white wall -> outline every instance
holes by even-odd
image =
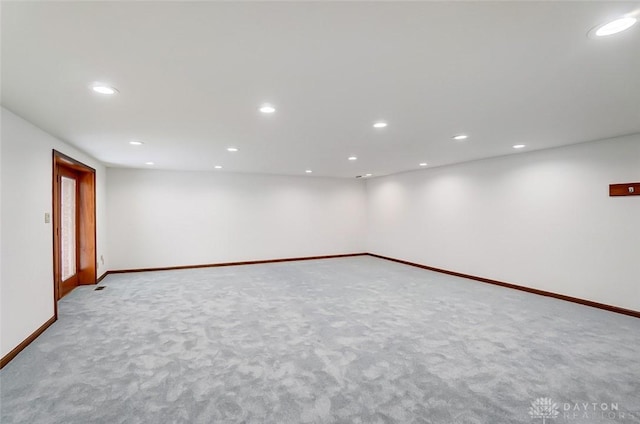
[[[52,149],[55,149],[96,169],[97,243],[98,258],[103,254],[106,262],[106,205],[104,201],[106,193],[105,169],[100,163],[41,130],[2,107],[1,112],[1,166],[0,170],[1,228],[0,258],[2,265],[0,272],[0,356],[4,356],[54,315],[52,248],[52,223],[44,224],[44,213],[52,213]],[[98,275],[108,270],[108,263],[103,264],[98,259]]]
[[[369,252],[431,266],[535,288],[640,311],[640,197],[608,197],[608,184],[640,181],[640,134],[619,138],[503,157],[379,178],[367,182],[368,237],[367,248]]]
[[[361,181],[312,177],[293,177],[212,172],[184,172],[122,169],[108,168],[108,197],[109,253],[112,269],[125,269],[190,265],[364,252],[365,194],[364,186]]]

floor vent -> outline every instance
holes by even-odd
[[[106,288],[106,286],[99,286],[97,287],[93,290],[98,291],[102,290]]]

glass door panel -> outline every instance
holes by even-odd
[[[62,176],[61,181],[61,218],[60,222],[61,258],[61,279],[64,281],[75,275],[77,271],[76,266],[77,262],[76,257],[76,181],[75,179]]]

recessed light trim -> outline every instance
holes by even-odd
[[[384,128],[388,126],[388,123],[386,122],[380,121],[373,124],[373,126],[374,128],[379,129]]]
[[[637,19],[633,17],[628,16],[622,17],[609,22],[598,26],[589,31],[588,35],[591,37],[604,37],[616,34],[626,30],[630,28],[637,23]]]
[[[104,84],[100,83],[96,83],[91,86],[91,88],[94,92],[105,95],[113,95],[118,93],[119,91],[114,87]]]
[[[305,173],[312,173],[313,171],[309,169],[305,170]]]
[[[274,113],[276,110],[274,106],[270,104],[267,103],[260,106],[259,110],[261,113],[268,114]]]
[[[363,176],[365,177],[370,177],[373,175],[370,173],[368,173]]]
[[[133,140],[129,142],[130,145],[139,146],[144,144],[144,142],[137,140]]]
[[[515,149],[521,149],[527,146],[524,144],[517,144],[512,146]]]
[[[459,134],[454,136],[451,138],[458,141],[468,139],[468,135],[464,134]]]
[[[155,164],[154,162],[150,161],[146,162],[145,163],[145,164],[151,166]]]
[[[239,150],[238,148],[234,147],[229,147],[228,146],[227,151],[232,152],[238,152]]]
[[[218,165],[215,165],[214,168],[217,169],[222,169],[222,166]]]
[[[427,165],[427,163],[425,162],[423,162],[418,165],[421,167],[426,167]]]
[[[349,161],[354,161],[358,159],[356,156],[351,156],[349,157],[348,158]]]

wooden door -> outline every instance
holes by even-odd
[[[95,189],[95,170],[65,155],[53,150],[53,231],[54,247],[53,251],[54,279],[54,297],[56,301],[61,298],[79,285],[95,284],[97,271],[96,250]],[[57,303],[55,307],[57,314]]]

